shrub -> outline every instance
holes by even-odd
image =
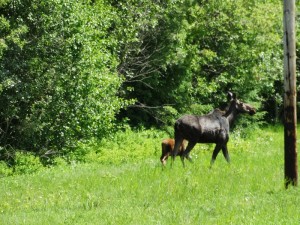
[[[120,131],[116,133],[113,137],[105,138],[98,142],[94,142],[85,148],[89,148],[88,153],[85,157],[85,161],[90,162],[95,162],[107,164],[112,164],[110,163],[118,164],[126,162],[143,160],[150,157],[154,156],[158,156],[160,153],[160,143],[163,138],[169,136],[163,131],[151,129],[148,130],[142,129],[135,131],[128,128],[124,131]]]
[[[42,169],[43,167],[42,163],[40,161],[39,157],[37,157],[31,153],[27,152],[17,152],[15,156],[14,173],[17,174],[30,174],[38,171]]]
[[[110,31],[115,17],[106,3],[100,0],[97,4],[89,4],[85,1],[56,0],[44,1],[15,1],[5,5],[3,18],[7,18],[7,23],[11,24],[11,29],[19,30],[17,38],[23,45],[10,42],[5,36],[3,40],[8,46],[0,60],[0,101],[1,105],[0,118],[1,137],[0,146],[7,146],[37,153],[42,149],[58,151],[66,147],[73,148],[76,141],[93,137],[100,138],[111,133],[115,125],[115,116],[121,108],[125,107],[127,102],[119,97],[118,92],[123,79],[117,73],[118,57],[114,49],[116,42]],[[0,149],[0,154],[4,153]]]
[[[9,167],[5,162],[1,161],[0,162],[0,178],[3,177],[7,176],[12,175],[12,168]]]

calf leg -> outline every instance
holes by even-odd
[[[211,163],[211,167],[212,166],[216,158],[222,147],[222,145],[220,144],[216,144],[215,149],[214,149],[211,161],[210,165]]]
[[[230,163],[230,159],[227,147],[227,143],[226,145],[222,146],[222,151],[225,158],[228,163]]]
[[[167,165],[166,164],[166,162],[168,158],[170,153],[165,154],[167,155],[161,156],[161,158],[160,159],[163,166]]]

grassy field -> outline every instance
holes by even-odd
[[[32,174],[4,177],[0,179],[0,224],[52,224],[148,224],[277,224],[300,224],[300,193],[299,188],[290,188],[285,191],[283,177],[283,136],[281,128],[269,128],[259,131],[245,139],[240,138],[237,131],[230,140],[229,149],[232,163],[228,165],[220,153],[212,169],[208,168],[213,148],[212,145],[197,145],[192,152],[194,164],[187,163],[187,168],[183,168],[179,159],[175,160],[175,165],[171,169],[169,163],[164,170],[159,163],[160,145],[160,134],[154,140],[148,139],[156,149],[145,149],[150,153],[144,158],[138,158],[118,163],[105,163],[93,162],[56,167],[40,171]]]

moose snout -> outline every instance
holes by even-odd
[[[255,114],[256,112],[256,108],[255,110],[254,108],[250,110],[249,113],[251,116]]]

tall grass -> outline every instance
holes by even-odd
[[[160,140],[165,134],[152,132],[135,134],[136,143],[140,142],[139,136],[143,136],[145,140],[142,150],[135,145],[133,140],[130,146],[105,149],[93,144],[94,151],[89,150],[89,155],[97,156],[95,160],[83,163],[60,166],[30,174],[5,177],[0,179],[0,224],[133,224],[300,224],[300,193],[298,188],[290,188],[285,191],[283,177],[283,136],[282,129],[277,127],[257,130],[245,139],[240,138],[239,130],[232,135],[229,146],[232,162],[229,166],[220,154],[211,170],[209,166],[213,145],[197,145],[192,152],[194,159],[194,164],[187,163],[187,168],[183,168],[178,158],[172,168],[169,163],[163,170],[160,164],[159,159]],[[102,161],[101,154],[115,153],[116,149],[139,155],[133,151],[148,152],[144,157],[133,157],[125,156],[126,160],[114,160],[114,154]],[[127,133],[127,138],[132,139],[131,133]]]

